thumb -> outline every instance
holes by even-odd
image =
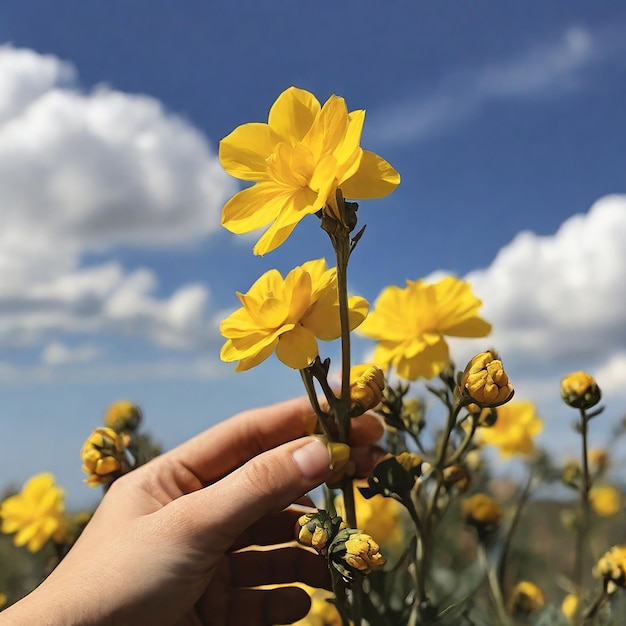
[[[334,463],[328,448],[318,437],[307,437],[281,445],[258,455],[217,482],[205,488],[187,495],[176,501],[189,509],[185,511],[186,518],[196,520],[198,533],[213,544],[210,548],[226,550],[241,533],[264,515],[284,508],[330,477],[332,464],[335,469],[339,463]],[[334,448],[344,463],[348,456],[348,446],[338,444],[346,450]],[[225,545],[214,546],[217,538]]]

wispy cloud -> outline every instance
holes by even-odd
[[[399,144],[415,142],[445,131],[473,117],[489,104],[496,101],[547,98],[569,93],[581,87],[585,72],[600,62],[623,48],[612,30],[605,33],[595,32],[579,27],[572,27],[565,31],[557,41],[536,45],[506,60],[472,68],[466,68],[441,77],[439,85],[427,95],[414,92],[382,109],[371,113],[368,120],[370,138],[376,143]]]

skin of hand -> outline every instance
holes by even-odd
[[[302,398],[245,412],[221,423],[115,481],[73,548],[47,579],[30,594],[0,614],[0,624],[23,625],[103,626],[238,625],[262,626],[296,621],[307,613],[310,601],[303,590],[291,587],[263,590],[250,587],[299,581],[317,587],[328,587],[330,581],[325,559],[295,545],[268,548],[295,539],[295,523],[302,511],[286,508],[331,476],[329,452],[317,438],[305,436],[311,411],[309,400]],[[374,445],[384,430],[378,418],[367,414],[352,420],[350,442],[357,475],[368,475],[379,456]]]

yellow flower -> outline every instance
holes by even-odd
[[[543,430],[543,421],[537,416],[535,404],[528,401],[519,401],[506,404],[497,408],[497,420],[491,427],[479,430],[478,437],[481,443],[497,446],[502,456],[507,457],[517,454],[530,454],[534,449],[533,437]]]
[[[561,396],[565,403],[574,408],[588,409],[596,405],[601,400],[601,392],[594,378],[589,374],[583,371],[579,371],[566,375],[561,382]]]
[[[14,542],[17,547],[26,545],[29,551],[34,553],[40,550],[51,538],[58,542],[62,541],[65,531],[64,502],[64,491],[55,484],[54,475],[47,473],[41,473],[28,480],[20,493],[6,498],[0,505],[1,531],[10,534],[15,533]]]
[[[358,526],[371,536],[375,537],[376,541],[387,549],[402,543],[404,537],[402,527],[405,510],[401,504],[392,498],[387,498],[381,495],[376,495],[369,499],[365,498],[357,488],[354,492],[356,517]],[[345,517],[345,510],[343,500],[343,496],[339,495],[335,500],[335,505],[338,515]]]
[[[128,436],[115,432],[112,428],[102,427],[94,430],[85,442],[80,453],[83,464],[82,470],[89,475],[84,481],[91,487],[110,483],[130,469],[126,455],[126,447],[128,443]]]
[[[382,370],[375,365],[370,365],[364,366],[362,365],[351,368],[351,383],[350,387],[351,409],[351,415],[356,416],[376,407],[381,402],[385,385],[385,378]]]
[[[123,400],[112,403],[106,410],[104,418],[104,425],[119,432],[124,431],[135,431],[139,426],[142,420],[142,412],[140,408],[131,401]]]
[[[494,352],[489,350],[478,354],[469,361],[464,371],[460,384],[462,394],[482,407],[496,407],[509,401],[513,395],[514,391],[501,362],[496,356]]]
[[[267,123],[242,124],[220,142],[219,156],[222,166],[231,176],[256,183],[232,197],[223,208],[222,225],[233,233],[243,234],[271,224],[254,247],[254,254],[265,254],[282,244],[302,218],[330,205],[331,213],[337,214],[336,191],[340,187],[344,197],[356,199],[381,198],[393,191],[401,179],[393,167],[378,155],[361,149],[360,142],[365,110],[348,112],[344,99],[332,94],[323,107],[312,93],[291,86],[281,94],[270,109]]]
[[[512,592],[511,603],[511,610],[513,614],[528,614],[538,609],[542,608],[545,604],[545,594],[537,585],[529,581],[520,581],[515,586]]]
[[[440,373],[449,361],[449,351],[444,336],[483,337],[491,331],[491,325],[477,315],[482,302],[472,293],[470,285],[464,281],[453,277],[446,277],[435,283],[408,280],[405,288],[390,286],[381,291],[373,310],[359,329],[359,333],[377,341],[373,360],[383,368],[393,365],[400,377],[409,380],[415,380],[420,377],[431,378]]]
[[[328,600],[334,599],[334,594],[328,590],[312,588],[302,584],[296,585],[301,587],[310,595],[311,601],[311,607],[308,614],[302,619],[292,624],[292,626],[342,626],[343,622],[337,609],[333,603]]]
[[[561,606],[561,611],[569,621],[573,621],[577,614],[578,610],[579,602],[579,597],[575,594],[567,594],[563,600]]]
[[[622,545],[613,547],[600,558],[594,570],[595,575],[604,579],[606,583],[611,582],[621,587],[626,587],[626,546]]]
[[[6,604],[8,600],[8,598],[6,594],[4,593],[0,593],[0,609],[4,607]]]
[[[621,495],[618,489],[612,486],[604,485],[600,485],[591,488],[589,492],[589,499],[594,510],[598,515],[607,517],[615,514],[621,509]]]
[[[243,306],[221,322],[220,331],[227,340],[220,353],[221,358],[226,362],[238,361],[236,371],[245,371],[255,366],[267,358],[276,350],[276,355],[283,363],[295,369],[302,369],[311,364],[318,355],[317,339],[330,340],[340,337],[340,323],[337,292],[337,278],[335,268],[327,269],[325,259],[317,259],[295,268],[284,279],[276,269],[270,270],[258,279],[246,294],[237,293]],[[368,303],[362,298],[354,296],[349,298],[349,317],[351,330],[360,324],[367,315]]]

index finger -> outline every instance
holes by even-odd
[[[193,474],[200,484],[197,488],[214,482],[260,453],[307,434],[307,422],[313,412],[308,398],[302,397],[272,405],[248,410],[238,414],[218,424],[189,440],[161,457],[165,461],[172,462],[183,467]]]
[[[216,481],[260,453],[311,433],[315,418],[309,399],[305,396],[272,405],[248,410],[222,422],[191,439],[161,457],[165,461],[183,467],[194,477],[194,484],[188,483],[182,486],[184,491],[189,492]],[[381,436],[384,429],[379,419],[368,413],[352,419],[349,440],[352,445],[364,446],[375,443]]]

